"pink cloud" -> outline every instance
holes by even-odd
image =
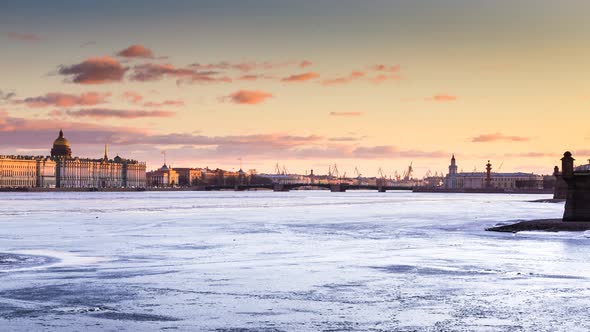
[[[248,75],[243,75],[238,78],[238,80],[245,81],[255,81],[263,79],[273,79],[274,77],[269,75],[251,74],[246,74]]]
[[[123,50],[122,50],[116,54],[119,56],[129,58],[153,58],[154,56],[152,51],[142,45],[138,44],[134,44]]]
[[[307,73],[291,75],[282,79],[283,82],[302,82],[310,80],[321,77],[318,73],[312,72],[307,72]]]
[[[99,104],[106,103],[108,97],[112,94],[108,93],[89,92],[78,95],[61,93],[51,93],[41,96],[28,98],[14,102],[18,104],[25,104],[30,107],[47,107],[51,106],[58,107],[87,106],[91,106]]]
[[[385,72],[395,73],[399,72],[401,68],[400,65],[389,65],[380,64],[372,66],[372,69],[376,71]]]
[[[369,147],[359,147],[354,149],[352,153],[356,158],[361,158],[376,159],[383,158],[387,159],[396,157],[413,158],[440,158],[444,157],[448,155],[448,153],[439,151],[432,151],[410,150],[401,150],[394,146],[373,146]]]
[[[360,116],[364,113],[360,112],[330,112],[329,114],[330,116],[334,116],[351,117]]]
[[[162,102],[146,102],[142,104],[145,107],[156,107],[171,106],[178,107],[183,106],[185,105],[184,101],[180,100],[166,100]]]
[[[505,135],[499,132],[495,132],[497,133],[487,134],[482,134],[471,139],[472,142],[484,142],[505,141],[522,142],[531,140],[528,138],[519,136],[515,136]]]
[[[232,102],[238,104],[246,104],[251,105],[258,104],[263,102],[267,99],[273,97],[271,93],[255,90],[257,91],[249,90],[240,90],[224,98],[228,99]]]
[[[220,61],[222,62],[205,64],[197,63],[192,64],[188,66],[196,70],[235,70],[245,72],[249,72],[255,70],[269,70],[286,67],[296,64],[295,62],[288,61],[290,62],[275,63],[266,61],[267,62],[253,62],[255,61],[238,62],[232,63],[234,62]],[[311,65],[311,62],[306,61],[302,61],[298,63],[299,68],[303,64],[307,65]]]
[[[147,107],[153,107],[176,106],[183,106],[185,105],[184,101],[180,100],[167,100],[160,102],[144,102],[144,97],[138,93],[131,91],[127,91],[122,94],[123,98],[133,104],[140,105]]]
[[[314,64],[312,62],[307,60],[304,60],[300,62],[299,65],[300,68],[305,68],[310,66]]]
[[[133,103],[138,103],[142,101],[143,100],[143,96],[138,93],[131,91],[127,91],[123,93],[123,98],[124,98],[130,102]]]
[[[36,34],[28,33],[9,32],[5,35],[9,38],[14,40],[31,41],[38,41],[42,40],[42,38]]]
[[[128,68],[124,67],[115,59],[109,56],[90,58],[78,64],[67,66],[61,66],[59,72],[61,75],[72,76],[72,82],[82,84],[98,84],[116,82],[120,82]]]
[[[458,100],[458,97],[453,95],[442,94],[438,94],[428,98],[427,99],[427,100],[439,102],[450,102]]]
[[[400,80],[401,78],[399,75],[395,74],[381,74],[370,78],[369,81],[375,84],[379,84],[384,82],[393,80],[396,81]]]
[[[343,84],[349,83],[355,80],[356,80],[360,79],[366,75],[364,72],[358,71],[353,71],[347,76],[338,77],[330,79],[322,80],[322,84],[327,86]]]
[[[103,118],[118,118],[125,119],[148,118],[152,117],[161,118],[173,117],[176,113],[174,112],[158,110],[151,111],[139,110],[104,109],[100,108],[101,109],[83,109],[75,111],[67,111],[64,113],[71,117],[80,117]]]

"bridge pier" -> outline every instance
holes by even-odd
[[[344,184],[335,184],[330,186],[330,191],[333,192],[346,192],[346,190],[348,186]]]
[[[290,190],[283,184],[274,184],[273,187],[273,191],[276,192],[287,192]]]

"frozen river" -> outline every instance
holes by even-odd
[[[504,195],[350,192],[303,191],[286,193],[258,192],[38,193],[0,193],[0,331],[121,331],[177,330],[182,331],[508,331],[590,331],[590,240],[582,233],[539,233],[513,234],[484,232],[485,228],[500,222],[539,218],[560,218],[564,203],[534,203],[529,201],[549,196],[529,195]]]

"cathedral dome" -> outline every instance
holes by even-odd
[[[71,150],[70,145],[67,139],[64,138],[63,132],[64,131],[60,130],[58,138],[54,141],[53,146],[51,150],[51,156],[54,157],[70,157],[71,159]]]
[[[58,138],[54,141],[53,146],[53,147],[60,146],[65,146],[69,147],[70,145],[68,141],[68,140],[63,137],[63,132],[64,131],[60,130]]]

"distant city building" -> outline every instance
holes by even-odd
[[[444,188],[460,190],[463,189],[502,189],[506,190],[543,189],[543,176],[531,173],[518,172],[506,173],[491,172],[492,166],[489,160],[486,166],[486,172],[457,172],[457,166],[454,154],[451,159],[451,163],[449,167],[449,172],[445,178],[444,183]]]
[[[170,166],[164,164],[162,167],[154,171],[147,172],[147,183],[149,187],[173,187],[178,186],[179,182],[179,174]]]
[[[145,188],[146,182],[145,174],[146,164],[137,161],[125,159],[118,156],[111,160],[108,157],[106,147],[104,156],[100,159],[89,159],[72,157],[72,151],[69,142],[64,136],[63,131],[60,130],[58,138],[54,141],[50,157],[12,156],[0,156],[0,187],[7,188],[23,188],[28,187],[53,188]]]
[[[201,171],[200,169],[192,168],[175,168],[175,170],[178,174],[178,185],[181,186],[191,186],[196,185],[198,184],[201,177]]]
[[[31,187],[54,188],[56,185],[55,166],[55,162],[48,157],[38,156],[0,156],[0,188],[14,188]]]

